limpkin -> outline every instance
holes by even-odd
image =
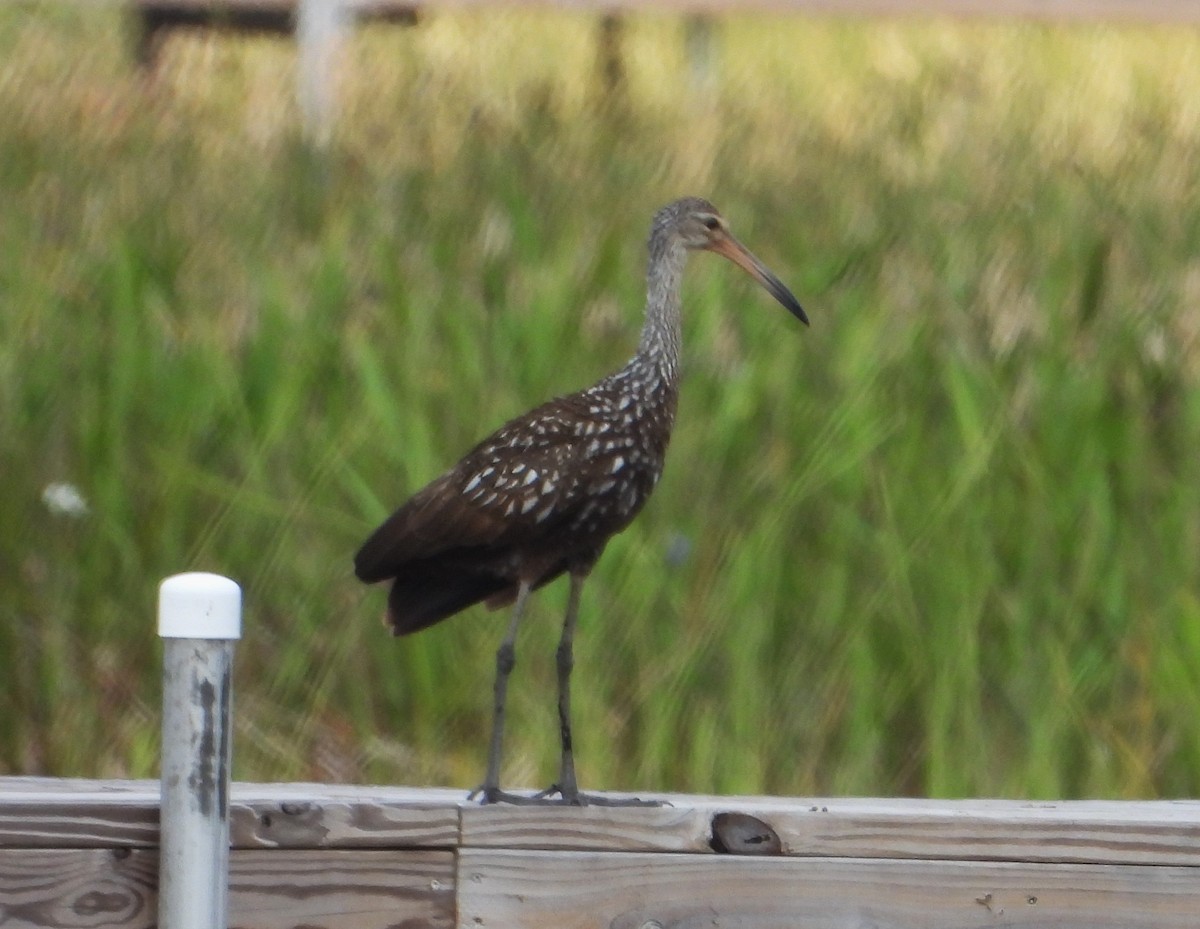
[[[655,214],[648,242],[647,305],[638,351],[624,367],[583,391],[554,399],[510,421],[472,449],[452,468],[416,493],[370,536],[355,556],[356,575],[365,583],[391,581],[387,617],[395,636],[417,632],[481,601],[491,608],[514,604],[507,630],[496,655],[492,732],[485,781],[475,792],[486,802],[547,802],[577,805],[607,801],[579,792],[574,765],[570,719],[570,676],[573,663],[573,639],[583,583],[611,537],[629,525],[659,480],[676,410],[681,330],[681,280],[689,250],[708,250],[728,258],[760,282],[786,309],[807,325],[807,317],[792,292],[730,233],[726,222],[708,201],[687,197],[667,205]],[[539,794],[527,796],[503,792],[499,786],[507,680],[515,662],[515,639],[530,592],[565,573],[570,577],[569,595],[557,656],[561,765],[557,784]]]

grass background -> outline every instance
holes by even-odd
[[[640,521],[613,542],[586,589],[576,667],[581,777],[586,786],[699,791],[1043,797],[1164,797],[1200,794],[1200,32],[1189,29],[762,17],[718,21],[715,83],[695,83],[675,16],[628,20],[625,93],[605,99],[598,89],[593,16],[432,12],[417,29],[367,28],[352,40],[343,82],[344,117],[323,156],[298,141],[287,43],[193,35],[171,39],[153,81],[134,73],[118,11],[25,3],[0,10],[0,774],[155,775],[160,654],[153,628],[157,581],[182,569],[218,570],[244,584],[248,614],[237,658],[235,776],[246,779],[334,779],[475,786],[483,770],[493,652],[504,621],[480,608],[409,640],[390,641],[379,622],[384,597],[355,583],[349,557],[373,524],[491,428],[546,397],[583,386],[622,363],[637,342],[646,230],[653,208],[685,192],[708,196],[810,310],[805,332],[735,269],[706,255],[692,261],[686,295],[686,381],[666,476]],[[553,649],[566,587],[539,594],[519,646],[505,781],[540,786],[556,773]],[[47,507],[42,494],[54,481],[76,485],[90,509],[75,518]]]

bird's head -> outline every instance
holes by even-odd
[[[758,281],[775,299],[806,325],[810,322],[799,302],[786,286],[756,257],[732,235],[725,220],[711,203],[699,198],[684,198],[664,207],[655,218],[655,226],[668,226],[685,248],[715,252],[736,264]]]

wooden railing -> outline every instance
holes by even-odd
[[[950,801],[669,796],[660,808],[478,806],[456,790],[302,784],[234,784],[231,795],[230,927],[383,929],[389,927],[682,929],[688,927],[779,929],[872,926],[886,929],[1010,925],[1026,927],[1192,929],[1200,924],[1200,801],[1118,802]],[[0,927],[150,927],[156,923],[159,782],[0,778]]]
[[[170,31],[183,27],[218,27],[240,31],[290,34],[294,31],[300,0],[131,0],[136,17],[135,57],[144,66],[154,65],[164,39]],[[411,25],[417,21],[417,0],[338,0],[340,9],[349,18],[358,21],[381,21]]]

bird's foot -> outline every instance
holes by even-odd
[[[468,795],[467,800],[479,799],[481,805],[504,803],[513,805],[534,806],[582,807],[586,806],[651,808],[671,805],[667,801],[583,793],[577,789],[564,791],[556,784],[533,795],[511,793],[486,784],[472,790]]]
[[[569,806],[638,807],[650,808],[670,805],[667,801],[629,797],[623,797],[584,793],[575,788],[562,789],[557,783],[534,795],[535,801],[551,805]]]
[[[478,798],[481,805],[485,805],[501,803],[529,806],[536,805],[562,805],[563,801],[559,799],[551,799],[543,792],[531,795],[517,794],[502,790],[498,787],[486,785],[481,785],[470,792],[467,797],[469,801]]]

